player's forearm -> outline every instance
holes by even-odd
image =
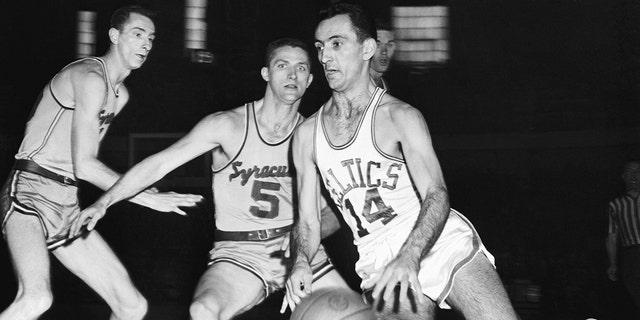
[[[329,236],[336,232],[336,231],[340,229],[340,224],[336,215],[330,206],[326,205],[321,211],[321,238],[324,239]]]
[[[164,171],[160,167],[158,159],[148,158],[131,169],[116,182],[98,201],[103,206],[108,207],[117,202],[127,199],[132,202],[141,205],[146,206],[147,202],[147,194],[142,191],[157,181],[165,175]]]
[[[83,180],[103,190],[107,190],[120,178],[120,174],[112,170],[96,158],[84,158],[75,164],[75,175],[77,179]]]
[[[294,255],[294,263],[302,262],[309,263],[315,255],[320,244],[320,228],[319,224],[317,225],[305,223],[304,221],[299,220],[294,226],[292,230],[292,252]]]
[[[605,245],[608,258],[610,266],[611,265],[616,265],[617,263],[617,249],[618,251],[617,242],[617,235],[615,234],[608,234],[608,235],[605,241]]]
[[[435,187],[433,191],[428,192],[421,206],[421,209],[415,225],[399,252],[399,256],[401,256],[417,263],[429,252],[436,242],[440,235],[448,218],[450,209],[447,190],[443,185]]]

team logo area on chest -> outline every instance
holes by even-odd
[[[250,165],[243,167],[243,162],[239,161],[232,162],[231,168],[233,172],[229,176],[229,181],[231,182],[239,177],[240,181],[240,185],[243,186],[253,177],[254,179],[275,177],[274,178],[292,177],[290,167],[286,165]]]

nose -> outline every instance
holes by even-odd
[[[143,42],[142,48],[148,51],[150,51],[152,47],[152,43],[151,40],[147,39]]]
[[[318,56],[321,63],[324,64],[325,64],[330,61],[330,57],[328,53],[328,52],[323,49],[320,49],[318,52]]]
[[[290,68],[288,74],[288,78],[294,80],[297,78],[296,70],[294,68]]]

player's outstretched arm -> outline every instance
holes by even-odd
[[[433,148],[431,138],[425,121],[421,113],[416,109],[404,103],[400,103],[382,113],[397,134],[397,141],[400,145],[410,173],[423,201],[416,223],[395,259],[390,262],[376,284],[373,295],[377,300],[384,291],[384,301],[391,301],[395,285],[400,284],[400,301],[406,301],[408,289],[420,293],[421,291],[420,284],[417,278],[422,257],[432,248],[442,231],[449,214],[449,206],[448,195],[440,166]],[[418,298],[423,298],[422,294],[417,294]]]
[[[179,166],[212,149],[218,145],[216,141],[219,140],[218,133],[225,125],[219,124],[221,116],[211,115],[201,121],[184,137],[166,149],[147,158],[136,165],[124,175],[106,192],[93,204],[82,211],[79,218],[74,223],[69,236],[74,237],[85,224],[90,231],[96,225],[97,221],[103,217],[108,207],[122,200],[130,198],[132,202],[163,212],[174,212],[185,215],[181,207],[193,206],[202,200],[202,195],[180,194],[172,192],[155,192],[151,190],[142,191]]]
[[[292,243],[293,265],[286,284],[286,299],[292,311],[300,300],[311,292],[312,280],[312,271],[309,264],[319,247],[321,234],[319,202],[320,192],[318,179],[313,158],[313,117],[304,122],[297,130],[294,136],[292,145],[294,162],[296,168],[299,204],[298,208],[299,216],[292,230]]]

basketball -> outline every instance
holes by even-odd
[[[374,312],[369,305],[365,304],[361,296],[355,292],[347,289],[337,288],[325,288],[314,290],[310,295],[301,300],[293,312],[290,320],[372,320],[376,319]]]

